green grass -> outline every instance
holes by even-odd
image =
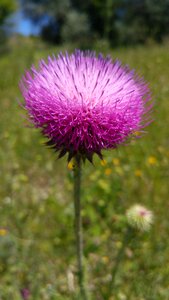
[[[147,128],[147,134],[142,138],[116,150],[105,153],[105,166],[96,158],[93,166],[86,162],[83,175],[83,218],[87,280],[92,300],[168,300],[169,290],[169,237],[168,200],[168,175],[169,154],[167,137],[169,132],[169,120],[167,116],[169,88],[168,45],[151,45],[151,46],[112,50],[107,52],[139,71],[150,84],[155,104],[153,116],[155,121]],[[20,290],[27,287],[31,293],[30,299],[37,300],[54,300],[79,299],[68,281],[76,273],[75,247],[73,232],[72,173],[68,168],[65,159],[57,160],[55,154],[43,146],[44,139],[37,130],[25,126],[24,111],[19,107],[17,99],[21,100],[18,83],[26,68],[53,53],[57,53],[60,49],[53,46],[48,46],[37,40],[12,39],[7,50],[0,57],[0,108],[1,112],[0,123],[0,239],[0,300],[21,300]],[[155,213],[154,223],[150,232],[134,236],[127,248],[117,276],[113,294],[105,297],[112,268],[123,237],[124,227],[120,220],[120,216],[125,214],[126,209],[135,203],[139,203],[145,205]],[[7,231],[1,229],[6,227]]]

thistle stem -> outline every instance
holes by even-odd
[[[85,288],[84,277],[83,258],[83,243],[82,226],[81,207],[80,195],[81,193],[81,157],[77,155],[75,158],[74,177],[74,199],[75,219],[75,228],[76,248],[77,259],[78,273],[78,283],[79,283],[81,299],[86,300],[87,300],[87,296]]]
[[[116,258],[114,268],[112,270],[112,279],[110,283],[109,290],[109,294],[110,296],[115,286],[116,275],[117,275],[120,265],[123,259],[126,247],[130,240],[131,236],[130,228],[128,227],[125,232],[122,243],[121,248],[120,248]]]

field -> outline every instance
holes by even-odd
[[[95,157],[94,166],[86,162],[83,172],[83,189],[82,193],[85,258],[87,274],[86,280],[91,300],[169,300],[169,220],[168,216],[169,206],[168,198],[169,152],[168,148],[169,120],[167,113],[169,97],[169,60],[168,45],[157,45],[153,45],[108,50],[98,45],[96,50],[108,53],[114,58],[118,57],[122,62],[139,71],[150,84],[155,104],[153,114],[154,121],[146,130],[146,135],[126,146],[121,146],[116,150],[104,152],[104,163]],[[55,153],[47,149],[44,145],[45,139],[41,136],[39,131],[26,126],[24,110],[18,105],[22,98],[17,84],[25,70],[33,64],[37,65],[39,59],[60,51],[58,47],[46,45],[37,40],[31,40],[13,39],[0,57],[0,138],[1,142],[0,151],[0,300],[19,300],[23,299],[38,300],[55,300],[80,299],[76,293],[76,269],[75,246],[73,230],[72,171],[65,158],[57,161]],[[108,288],[115,260],[122,243],[125,230],[122,220],[126,210],[134,203],[141,203],[154,212],[154,222],[150,231],[146,233],[135,232],[126,247],[115,279],[113,291],[108,294]],[[29,298],[23,298],[20,292],[29,294]]]

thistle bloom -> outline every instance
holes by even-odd
[[[100,53],[97,58],[94,52],[77,50],[72,55],[60,53],[57,58],[55,56],[48,58],[48,62],[40,61],[38,70],[33,66],[30,71],[27,71],[20,84],[20,89],[25,100],[24,107],[28,112],[31,122],[37,127],[42,129],[42,133],[48,138],[48,145],[54,147],[56,151],[60,152],[59,157],[69,152],[69,160],[77,154],[82,156],[82,158],[92,160],[93,153],[97,153],[101,157],[101,150],[115,148],[120,144],[124,143],[129,137],[133,136],[150,122],[148,111],[149,112],[151,108],[150,99],[150,92],[145,82],[126,66],[122,66],[118,60],[112,62],[110,57],[104,58]]]
[[[143,206],[139,205],[140,204],[136,204],[129,208],[126,213],[128,224],[133,227],[142,231],[147,231],[149,230],[151,225],[153,221],[153,213],[149,210]]]
[[[30,294],[30,293],[29,289],[25,288],[24,287],[21,291],[21,295],[24,300],[27,300],[29,298]]]

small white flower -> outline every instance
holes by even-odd
[[[134,205],[126,211],[127,220],[129,225],[142,231],[148,231],[150,228],[153,222],[153,215],[152,211],[149,210],[143,206],[139,205],[140,204],[136,204]]]

